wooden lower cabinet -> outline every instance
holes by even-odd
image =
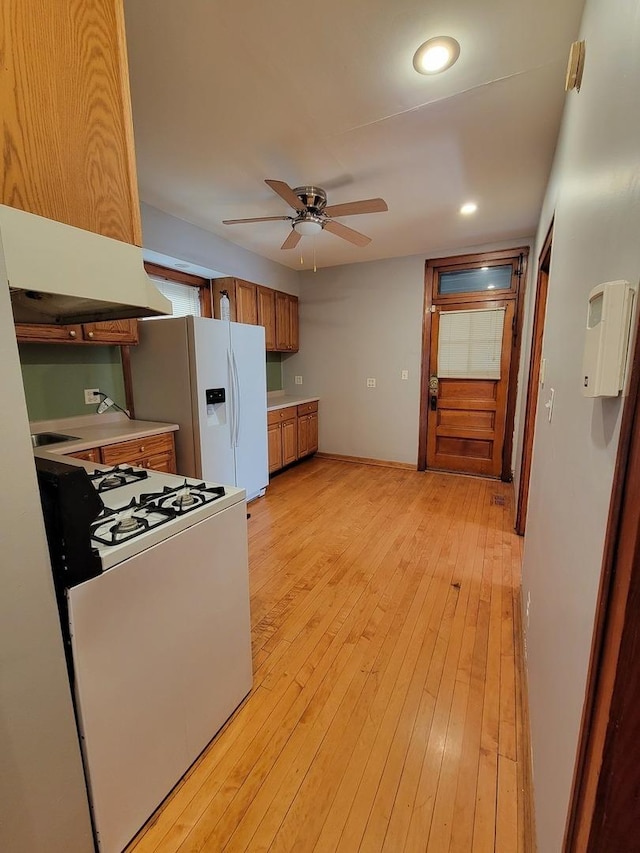
[[[76,458],[112,466],[119,465],[129,465],[174,474],[176,473],[175,446],[173,432],[168,432],[139,439],[93,448],[68,455]]]
[[[97,463],[101,463],[100,449],[99,447],[95,447],[87,450],[81,451],[74,453],[68,454],[69,456],[86,461]]]
[[[269,472],[272,473],[299,459],[317,452],[318,446],[318,401],[268,412],[268,430]]]

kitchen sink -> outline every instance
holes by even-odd
[[[77,437],[73,436],[47,432],[43,432],[36,434],[31,434],[31,440],[33,448],[41,447],[52,444],[62,442],[77,440]]]

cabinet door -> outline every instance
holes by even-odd
[[[257,295],[257,285],[240,280],[236,280],[235,291],[236,322],[258,325]]]
[[[289,311],[290,333],[289,343],[290,345],[290,350],[297,352],[299,349],[299,315],[298,298],[294,296],[289,296]]]
[[[305,415],[298,418],[298,457],[304,457],[309,451],[309,415]]]
[[[88,3],[83,0],[69,0],[63,5],[32,0],[6,0],[3,7],[2,73],[0,80],[5,159],[0,202],[23,210],[130,243],[142,245],[131,114],[122,0],[104,0]]]
[[[170,453],[152,455],[143,460],[142,467],[153,470],[171,474],[177,474],[176,469],[175,456]]]
[[[283,466],[295,461],[298,457],[297,446],[297,417],[296,419],[288,421],[282,423],[282,446]]]
[[[83,338],[81,325],[51,325],[29,324],[17,324],[15,328],[18,342],[47,343],[67,343],[82,342]]]
[[[82,325],[83,336],[85,340],[97,343],[104,343],[121,345],[128,344],[137,344],[138,340],[138,331],[137,320],[115,320]]]
[[[264,326],[265,330],[265,342],[267,351],[272,351],[276,349],[276,320],[275,297],[275,291],[269,288],[257,286],[257,294],[258,324]]]
[[[315,453],[318,449],[318,412],[308,415],[308,453],[310,454]]]
[[[273,424],[268,427],[268,451],[269,473],[276,471],[283,467],[282,454],[282,435],[281,424]]]
[[[289,351],[291,334],[290,328],[291,320],[289,294],[276,291],[275,296],[276,330],[276,350],[281,351]]]
[[[100,447],[95,447],[83,451],[79,451],[74,453],[68,454],[71,457],[87,461],[98,463],[100,462]]]

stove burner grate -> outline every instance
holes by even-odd
[[[119,465],[109,469],[94,471],[89,477],[98,492],[104,492],[146,479],[148,476],[148,471],[135,469],[130,466]]]
[[[224,486],[207,486],[204,482],[196,484],[189,484],[185,481],[182,486],[172,488],[165,485],[162,491],[141,495],[140,499],[142,503],[156,507],[160,510],[166,509],[174,511],[176,515],[182,515],[226,495]]]
[[[178,513],[171,509],[147,504],[134,498],[126,506],[115,509],[105,507],[91,526],[91,536],[93,540],[101,544],[111,546],[121,544],[170,521],[176,517]]]

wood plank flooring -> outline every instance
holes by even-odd
[[[313,459],[273,478],[266,497],[251,504],[249,525],[254,678],[253,691],[130,846],[130,853],[218,851],[306,851],[466,853],[529,853],[531,849],[527,722],[522,675],[520,592],[521,540],[513,532],[513,486],[496,481]]]

